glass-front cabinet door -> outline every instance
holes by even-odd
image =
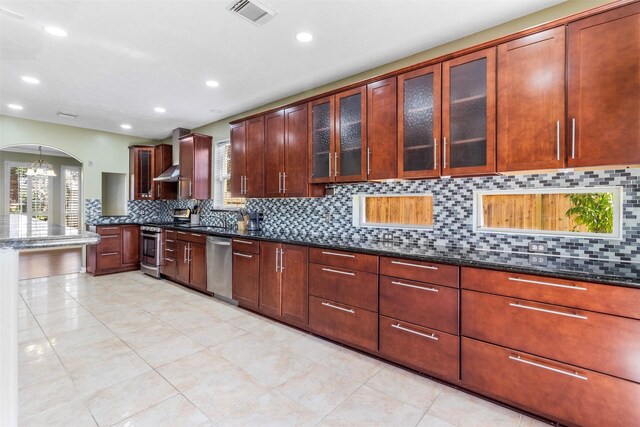
[[[135,200],[146,200],[153,199],[154,155],[155,150],[154,147],[142,147],[134,146],[130,148],[130,159],[131,165],[130,169],[131,173],[130,180],[131,189],[130,194],[130,199]]]
[[[441,120],[441,64],[437,64],[413,71],[398,76],[398,178],[421,178],[436,177],[440,175],[441,142],[440,138]]]
[[[336,181],[342,182],[366,180],[366,151],[365,147],[366,141],[366,87],[363,86],[335,95],[337,108],[336,125],[336,134],[337,146],[334,155],[334,165],[337,169]]]
[[[309,115],[309,137],[310,143],[309,147],[310,175],[310,183],[325,183],[334,181],[335,172],[334,141],[334,96],[329,96],[309,103],[308,113]]]
[[[493,47],[445,62],[443,66],[443,142],[442,175],[475,175],[495,172],[496,126],[496,49]]]

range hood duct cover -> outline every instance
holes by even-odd
[[[167,182],[177,182],[179,179],[179,165],[175,164],[170,167],[157,177],[153,179],[154,181]],[[175,151],[179,145],[179,139],[183,136],[187,135],[192,132],[190,129],[182,128],[177,128],[172,131],[172,146]]]

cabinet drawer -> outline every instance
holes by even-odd
[[[455,287],[459,287],[459,267],[450,265],[385,257],[380,257],[380,274],[395,277],[413,280],[440,285]]]
[[[458,335],[458,310],[459,290],[452,288],[384,276],[380,276],[380,314],[452,334]]]
[[[116,252],[111,252],[101,253],[97,254],[97,271],[117,269],[121,267],[121,255],[120,251]]]
[[[175,230],[165,230],[167,240],[168,239],[173,240],[175,241],[177,237],[176,232]]]
[[[163,260],[163,264],[161,268],[161,273],[171,278],[175,278],[176,276],[176,271],[177,265],[176,260],[173,256],[171,257],[167,257]]]
[[[246,239],[241,239],[233,238],[232,241],[232,249],[235,251],[254,253],[259,254],[259,241]]]
[[[120,226],[98,226],[96,229],[97,234],[102,235],[100,236],[111,235],[120,234]]]
[[[340,267],[360,271],[372,273],[378,273],[378,256],[372,255],[317,248],[310,248],[310,262],[332,266]]]
[[[111,235],[107,235],[101,236],[100,241],[97,246],[97,252],[99,253],[116,252],[120,252],[121,242],[121,236],[118,234]]]
[[[180,239],[183,240],[189,241],[194,243],[205,244],[206,244],[206,234],[189,232],[186,236],[180,236]]]
[[[451,381],[459,381],[459,337],[426,328],[413,324],[396,320],[380,315],[379,320],[379,346],[381,355],[422,372],[426,372]]]
[[[462,335],[486,341],[601,372],[640,382],[640,321],[593,312],[470,291],[462,290]]]
[[[462,381],[464,385],[477,391],[569,425],[592,426],[640,426],[640,412],[637,407],[640,400],[640,384],[627,381],[538,357],[462,337]]]
[[[312,331],[326,337],[335,339],[341,342],[357,347],[375,352],[378,348],[378,316],[376,313],[339,303],[326,299],[309,296],[309,325]]]
[[[618,286],[606,285],[531,275],[465,267],[462,271],[462,287],[468,289],[567,306],[640,319],[640,289],[627,288]]]
[[[326,298],[346,304],[366,309],[372,311],[378,311],[378,278],[377,274],[356,271],[324,265],[309,263],[309,293],[319,297]]]

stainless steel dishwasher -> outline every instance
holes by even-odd
[[[236,301],[232,299],[232,262],[231,239],[222,237],[210,236],[207,239],[207,245],[206,249],[207,257],[207,290],[214,293],[214,297],[237,305]]]

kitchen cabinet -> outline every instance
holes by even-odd
[[[178,186],[178,199],[190,199],[205,200],[211,198],[211,171],[212,149],[212,136],[193,133],[184,136],[179,139],[180,167]]]
[[[146,200],[175,199],[177,187],[175,183],[167,182],[154,182],[153,180],[172,165],[172,146],[168,144],[162,144],[154,146],[133,146],[129,147],[130,169],[130,200]]]
[[[362,86],[310,102],[309,107],[309,146],[310,176],[309,183],[350,182],[366,180],[367,173],[366,156],[367,127],[366,122],[366,87]]]
[[[260,272],[259,311],[266,315],[277,318],[285,322],[301,327],[306,328],[308,321],[308,292],[307,275],[308,247],[271,242],[260,242]]]
[[[368,180],[391,179],[397,177],[397,120],[396,113],[397,89],[396,77],[391,77],[367,85],[367,112],[366,165],[366,176]]]
[[[176,231],[176,260],[175,258],[176,267],[175,280],[183,284],[201,291],[206,291],[206,236],[201,234]]]
[[[496,48],[492,47],[444,62],[442,67],[442,130],[443,138],[442,175],[460,176],[492,173],[496,170]]]
[[[569,24],[567,45],[568,61],[568,101],[568,167],[640,164],[640,3],[635,2],[628,5],[582,19]]]
[[[99,234],[101,237],[99,244],[87,246],[86,261],[88,274],[97,275],[109,274],[139,269],[140,237],[140,230],[138,225],[105,225],[103,226],[87,226],[87,230]]]
[[[308,180],[308,157],[307,137],[308,133],[307,124],[308,117],[306,104],[303,104],[274,112],[265,116],[265,135],[264,156],[265,170],[264,174],[265,186],[265,196],[270,198],[277,197],[305,197],[309,195]]]
[[[498,99],[497,168],[499,172],[526,170],[563,168],[565,160],[565,27],[561,26],[498,45]]]
[[[244,239],[232,239],[232,297],[243,307],[255,310],[259,310],[260,263],[260,250],[258,242]]]
[[[265,138],[265,119],[263,115],[255,118],[231,125],[231,182],[231,191],[233,197],[240,197],[255,198],[264,196],[264,160]]]
[[[398,112],[397,116],[398,138],[397,165],[399,178],[431,178],[440,176],[441,138],[441,64],[437,64],[399,75],[398,79]]]

